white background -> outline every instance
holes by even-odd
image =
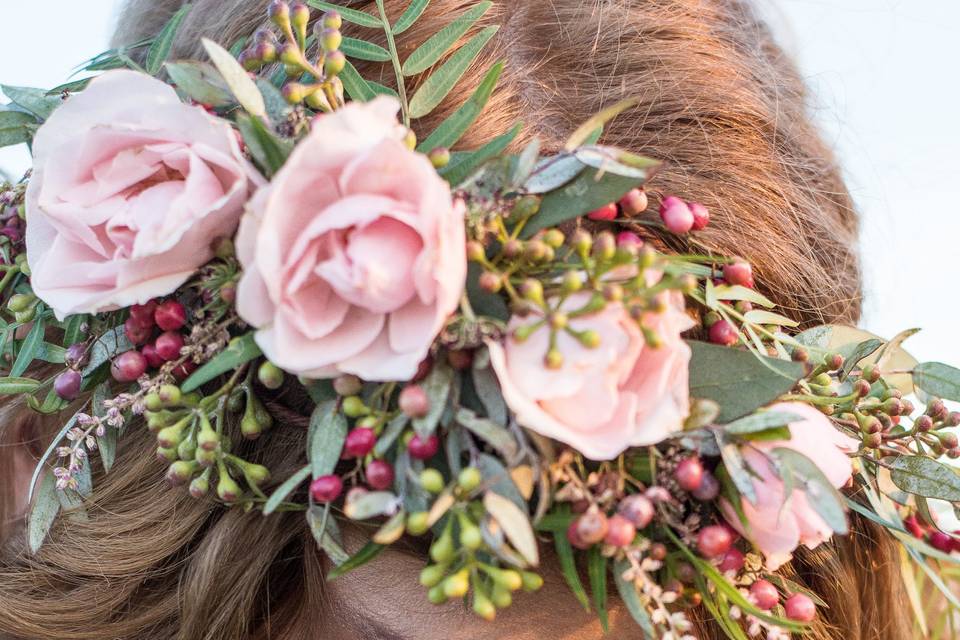
[[[960,63],[960,2],[949,0],[756,0],[774,25],[788,51],[796,57],[811,87],[811,107],[843,164],[863,218],[862,252],[866,279],[866,311],[862,326],[887,338],[908,327],[925,328],[906,345],[920,360],[940,360],[960,365],[960,292],[957,261],[960,245],[960,93],[956,64]],[[5,26],[0,43],[0,84],[52,87],[62,83],[77,64],[106,48],[115,8],[114,0],[44,0],[43,5],[22,0],[0,0],[0,19]],[[0,169],[17,176],[30,164],[25,149],[0,149]]]

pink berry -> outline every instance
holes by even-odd
[[[431,435],[426,438],[422,438],[418,435],[414,435],[408,444],[408,450],[412,458],[420,460],[427,460],[433,457],[437,452],[439,448],[439,440],[436,435]]]
[[[750,288],[754,287],[754,280],[752,272],[752,266],[746,261],[739,260],[733,263],[725,265],[723,269],[724,278],[728,284],[744,286]]]
[[[904,521],[905,528],[916,538],[921,539],[924,537],[924,530],[919,520],[915,514],[910,514]]]
[[[160,367],[164,364],[165,360],[159,356],[155,347],[153,344],[148,344],[143,347],[141,351],[151,369],[156,369]]]
[[[722,558],[732,546],[734,539],[730,532],[726,527],[719,525],[711,525],[700,530],[697,537],[697,545],[698,549],[702,555],[708,558]]]
[[[130,317],[135,318],[140,325],[153,325],[154,321],[153,317],[157,304],[156,300],[151,300],[144,304],[134,305],[130,307]]]
[[[88,352],[87,346],[83,343],[77,343],[68,347],[65,352],[64,361],[67,367],[77,369],[81,367],[87,362]]]
[[[727,320],[721,319],[713,324],[710,328],[709,333],[710,342],[720,345],[727,346],[733,346],[739,342],[739,336],[735,327]]]
[[[124,331],[125,335],[130,342],[135,345],[139,345],[143,344],[149,340],[153,332],[153,325],[152,320],[149,326],[141,323],[131,315],[124,323]]]
[[[578,530],[578,519],[574,519],[569,525],[566,532],[566,537],[572,546],[578,549],[585,550],[592,546],[587,544],[579,537]]]
[[[693,202],[688,205],[693,215],[694,220],[692,228],[695,232],[701,230],[708,226],[710,219],[710,215],[708,209],[702,204]]]
[[[619,202],[621,208],[625,216],[634,216],[638,215],[646,210],[648,206],[648,199],[646,193],[642,189],[634,188],[625,194]]]
[[[373,490],[386,490],[392,486],[395,476],[394,468],[390,463],[383,460],[373,460],[366,466],[366,475],[367,483]]]
[[[773,584],[766,580],[761,579],[753,583],[750,588],[750,593],[756,606],[760,609],[766,611],[773,609],[779,602],[779,594],[776,588]]]
[[[426,416],[430,408],[430,402],[428,396],[421,386],[415,384],[406,386],[400,393],[398,401],[401,411],[408,416],[412,418],[420,418]]]
[[[310,492],[314,501],[322,503],[327,503],[336,500],[342,492],[343,484],[341,478],[335,475],[326,475],[318,478],[313,481],[310,486]]]
[[[731,547],[723,557],[719,565],[720,570],[725,573],[729,571],[738,572],[742,569],[745,563],[745,557],[743,553],[734,547]]]
[[[54,382],[54,388],[57,395],[63,400],[72,401],[79,395],[82,381],[82,375],[77,371],[69,369],[58,375]]]
[[[954,547],[954,541],[951,536],[943,532],[935,530],[930,533],[929,538],[929,544],[936,549],[945,553],[951,553]]]
[[[653,503],[645,495],[635,494],[627,497],[620,501],[618,508],[618,513],[629,521],[638,529],[642,529],[648,526],[654,517],[655,511]]]
[[[591,511],[589,510],[577,518],[576,522],[576,536],[588,547],[599,543],[604,540],[609,530],[609,521],[606,515],[599,511],[595,510]]]
[[[638,250],[643,247],[644,243],[640,236],[633,232],[629,231],[622,231],[616,235],[617,246],[629,250]]]
[[[699,487],[691,492],[694,498],[703,502],[710,502],[717,498],[721,489],[718,481],[713,474],[705,470],[701,479],[701,483]]]
[[[154,319],[157,325],[164,331],[174,331],[178,330],[184,326],[186,322],[186,311],[183,305],[179,302],[175,300],[166,300],[157,307],[154,313]]]
[[[344,457],[350,457],[357,458],[365,456],[371,452],[376,442],[376,434],[371,428],[359,427],[350,431],[347,435],[344,447]]]
[[[804,622],[810,622],[816,617],[816,607],[812,600],[806,595],[797,593],[787,599],[784,605],[787,618],[797,621]]]
[[[179,333],[174,331],[167,331],[159,336],[155,341],[154,346],[157,356],[161,358],[165,361],[170,361],[179,358],[184,344],[183,336]]]
[[[660,216],[667,229],[673,233],[678,234],[684,234],[688,232],[693,228],[694,222],[694,216],[687,204],[678,198],[671,196],[664,199],[661,204],[660,211]]]
[[[634,524],[622,515],[616,514],[608,519],[608,530],[604,540],[605,543],[616,547],[626,547],[632,543],[636,535],[636,528]]]
[[[136,380],[145,373],[147,366],[146,358],[139,352],[135,350],[131,350],[123,353],[114,360],[111,366],[111,373],[115,380],[119,382],[131,382]]]
[[[683,460],[678,464],[674,472],[674,477],[679,485],[684,491],[691,492],[696,490],[701,486],[704,472],[702,464],[698,458],[692,457]]]
[[[610,221],[616,219],[618,212],[616,203],[609,203],[592,211],[587,214],[588,218],[595,221]]]

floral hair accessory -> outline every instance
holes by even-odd
[[[471,99],[418,143],[411,127],[440,103],[497,28],[480,29],[450,56],[444,55],[491,5],[479,2],[456,20],[464,28],[438,34],[401,61],[392,36],[415,22],[426,2],[415,0],[395,23],[376,15],[323,3],[311,35],[309,7],[272,2],[272,28],[226,48],[205,40],[210,61],[165,61],[188,4],[147,47],[143,69],[124,51],[107,51],[86,66],[104,74],[52,90],[7,88],[12,105],[0,112],[0,143],[33,142],[34,171],[0,193],[4,367],[0,388],[40,413],[64,417],[64,427],[37,466],[28,538],[36,553],[60,510],[84,510],[95,475],[111,471],[121,429],[149,428],[168,479],[196,498],[264,513],[302,511],[333,565],[330,580],[361,566],[404,535],[429,537],[429,559],[419,579],[432,604],[465,599],[479,616],[491,620],[520,591],[538,591],[541,544],[553,546],[572,594],[607,625],[608,577],[646,638],[693,638],[689,609],[704,605],[729,638],[783,638],[808,631],[821,603],[815,594],[774,572],[801,545],[813,548],[847,531],[850,510],[885,527],[919,568],[955,602],[933,566],[956,561],[960,538],[939,528],[933,501],[960,507],[960,477],[942,458],[960,458],[955,429],[960,419],[943,401],[960,401],[960,370],[941,363],[919,363],[901,348],[910,331],[887,341],[847,326],[800,327],[761,293],[764,277],[739,257],[658,253],[637,234],[689,236],[710,224],[706,207],[656,189],[657,161],[599,143],[605,123],[635,104],[630,100],[611,106],[575,130],[561,151],[544,155],[536,139],[518,153],[508,152],[519,125],[479,149],[451,151],[483,108],[502,68],[496,64]],[[311,414],[304,453],[280,479],[247,455],[246,439],[271,447],[271,429],[289,428],[268,409],[291,397]],[[387,60],[396,72],[395,89],[361,78],[349,58]],[[349,549],[339,533],[344,520],[375,523],[366,545]],[[384,32],[387,48],[339,33],[343,23]],[[60,367],[53,375],[39,375],[38,360]]]

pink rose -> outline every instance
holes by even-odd
[[[789,448],[804,455],[816,464],[835,488],[843,487],[852,476],[852,462],[845,452],[857,450],[857,442],[835,429],[828,418],[810,405],[794,402],[786,402],[770,406],[770,411],[796,415],[803,419],[789,424],[791,438],[787,440],[754,442],[741,450],[748,467],[759,476],[752,481],[758,499],[754,505],[745,498],[740,502],[750,528],[745,528],[731,505],[725,501],[721,501],[721,507],[727,520],[736,530],[754,543],[765,555],[767,568],[772,571],[789,560],[794,549],[803,544],[811,549],[828,540],[833,534],[833,530],[813,508],[802,490],[795,489],[790,497],[784,495],[784,483],[775,471],[767,454],[775,448]]]
[[[610,303],[600,312],[570,318],[569,325],[574,331],[594,330],[600,337],[599,345],[589,349],[566,331],[558,331],[557,347],[564,359],[561,368],[550,369],[545,366],[544,357],[548,350],[549,330],[540,328],[522,342],[512,337],[515,328],[534,322],[531,317],[510,319],[506,341],[488,343],[491,361],[500,383],[505,400],[521,425],[542,435],[565,442],[589,458],[599,460],[612,459],[629,447],[655,444],[681,429],[689,410],[688,368],[691,352],[679,335],[694,324],[685,313],[682,296],[671,296],[666,312],[648,315],[643,322],[663,340],[658,349],[645,344],[642,331],[620,303]],[[591,297],[587,292],[569,296],[561,308],[568,312],[583,307]]]
[[[85,91],[68,99],[37,132],[33,145],[34,169],[27,193],[27,223],[26,242],[34,292],[62,317],[73,313],[94,312],[127,306],[171,293],[214,255],[211,246],[216,237],[233,235],[253,183],[261,180],[243,158],[235,134],[227,123],[209,115],[201,108],[183,104],[170,86],[145,74],[116,69],[93,80]]]
[[[238,314],[258,329],[255,339],[266,355],[281,368],[317,379],[350,372],[368,380],[409,380],[461,298],[466,275],[464,210],[424,155],[412,152],[401,142],[404,132],[396,120],[398,102],[383,96],[367,104],[352,103],[334,113],[316,118],[310,135],[301,142],[270,185],[256,193],[241,224],[236,247],[245,271],[237,291]]]

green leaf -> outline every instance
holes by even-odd
[[[391,96],[395,98],[399,96],[398,92],[392,88],[374,81],[367,80],[367,85],[375,95],[384,95]]]
[[[593,599],[604,633],[609,632],[609,627],[607,607],[607,565],[608,559],[602,555],[598,545],[593,545],[588,554],[588,575]]]
[[[498,26],[489,26],[480,31],[458,50],[420,85],[410,102],[409,107],[411,118],[418,118],[428,115],[446,96],[454,87],[486,44],[498,30]]]
[[[792,483],[787,474],[792,476],[794,486],[802,485],[802,489],[808,498],[808,502],[821,517],[836,533],[846,534],[849,529],[844,506],[845,502],[843,496],[830,482],[818,465],[802,454],[792,449],[783,447],[774,449],[771,453],[779,464],[780,475],[786,484]],[[960,477],[955,477],[960,485]]]
[[[32,133],[30,126],[36,124],[36,119],[30,114],[18,111],[6,111],[0,111],[0,147],[4,147],[18,144],[28,142],[32,139]]]
[[[48,96],[45,90],[35,88],[0,85],[3,92],[13,103],[45,121],[62,102],[60,96]]]
[[[539,552],[533,528],[526,510],[519,507],[509,498],[500,495],[493,491],[487,491],[484,496],[483,503],[486,512],[497,521],[509,541],[528,565],[536,567],[539,563]]]
[[[510,131],[495,138],[479,149],[469,153],[461,159],[445,167],[439,174],[453,186],[458,185],[468,178],[473,172],[486,162],[500,155],[522,130],[522,123],[518,123]]]
[[[56,364],[64,364],[65,360],[66,350],[64,347],[46,342],[43,342],[36,355],[36,359],[49,363]]]
[[[311,469],[310,465],[306,465],[291,476],[279,486],[274,491],[268,499],[263,508],[263,516],[271,515],[286,499],[297,487],[310,477],[311,473]]]
[[[785,412],[766,411],[745,417],[730,423],[723,427],[725,433],[731,435],[742,436],[746,436],[771,429],[777,427],[785,426],[792,422],[803,419],[799,416]]]
[[[264,99],[267,115],[270,122],[275,124],[279,124],[285,122],[292,110],[292,107],[283,96],[279,89],[271,83],[268,79],[259,77],[254,80]]]
[[[523,186],[523,191],[529,194],[541,194],[549,192],[568,184],[585,170],[585,165],[572,154],[560,154],[544,158],[539,161]]]
[[[861,342],[848,348],[842,348],[839,351],[844,358],[840,379],[846,378],[850,373],[860,362],[874,353],[883,345],[883,341],[878,339],[870,339]]]
[[[341,44],[340,49],[345,55],[351,58],[356,59],[379,62],[388,61],[391,59],[390,53],[384,48],[376,44],[354,38],[344,37]]]
[[[12,395],[16,394],[29,393],[35,390],[41,386],[40,382],[29,378],[17,377],[4,377],[0,379],[0,395]]]
[[[523,231],[523,237],[528,238],[541,229],[555,226],[586,214],[608,203],[617,201],[628,191],[643,184],[645,180],[606,173],[589,166],[564,187],[546,194],[542,200],[539,213],[529,220]],[[576,160],[577,166],[583,166],[580,161]]]
[[[771,308],[776,305],[764,295],[752,289],[739,285],[713,285],[710,281],[713,291],[713,295],[717,300],[734,301],[744,300],[764,307]],[[714,309],[715,306],[707,305]]]
[[[639,98],[628,98],[620,101],[613,105],[602,110],[590,118],[574,131],[568,139],[564,148],[568,151],[573,151],[588,141],[597,129],[602,129],[605,124],[613,119],[626,110],[638,104]]]
[[[891,479],[896,486],[904,491],[929,498],[947,500],[953,502],[960,501],[960,476],[950,467],[932,459],[920,456],[900,456],[888,460],[892,466]]]
[[[215,107],[223,107],[234,103],[234,101],[219,72],[209,63],[187,61],[183,62],[168,62],[165,66],[167,72],[177,89],[198,103]]]
[[[567,539],[565,535],[556,535],[554,538],[555,548],[564,578],[576,598],[586,611],[590,611],[590,607],[589,600],[578,573],[571,544]]]
[[[410,418],[402,412],[389,422],[378,439],[374,449],[374,455],[381,457],[385,455],[410,422]]]
[[[330,401],[316,407],[311,417],[308,435],[308,455],[313,477],[317,478],[333,472],[340,457],[348,430],[347,419],[337,408],[337,401]]]
[[[770,324],[785,327],[796,327],[799,323],[783,315],[760,309],[755,309],[747,312],[744,316],[744,321],[754,324]]]
[[[753,476],[749,470],[737,444],[724,442],[721,432],[714,432],[719,447],[723,465],[721,469],[732,483],[737,492],[752,503],[757,503],[757,496]],[[731,504],[738,505],[739,501],[733,500]]]
[[[112,358],[124,352],[131,350],[134,346],[125,335],[124,327],[121,325],[106,332],[95,341],[88,351],[89,359],[87,366],[83,369],[82,376],[87,377]]]
[[[89,324],[90,318],[89,314],[75,314],[66,318],[62,324],[64,331],[63,345],[67,347],[83,341],[84,334],[83,327]]]
[[[540,156],[541,142],[539,138],[534,137],[519,155],[511,177],[512,186],[518,190],[530,177],[538,162]]]
[[[482,270],[481,265],[471,261],[468,265],[468,275],[466,284],[468,299],[475,312],[479,315],[497,319],[505,323],[510,317],[510,312],[505,301],[501,296],[482,289],[479,285],[479,276]]]
[[[241,337],[233,338],[228,344],[226,348],[198,369],[183,382],[182,389],[184,393],[189,393],[197,389],[202,385],[227,372],[232,371],[244,364],[262,355],[262,351],[255,342],[254,333],[250,332]]]
[[[45,95],[52,96],[60,96],[64,93],[75,93],[82,92],[89,84],[92,79],[88,77],[64,83],[47,91]]]
[[[240,105],[253,116],[266,117],[266,109],[263,97],[256,85],[248,73],[228,51],[212,40],[205,38],[201,41],[211,60],[221,75]]]
[[[915,386],[929,394],[945,400],[960,401],[960,370],[951,366],[937,362],[920,363],[914,368],[913,379]]]
[[[246,144],[252,155],[267,177],[274,175],[283,165],[293,149],[293,145],[287,141],[279,138],[266,128],[262,119],[240,114],[237,117],[237,125]]]
[[[23,342],[10,372],[10,377],[19,377],[24,373],[36,357],[43,346],[43,341],[45,329],[45,323],[42,315],[38,314],[32,327]]]
[[[456,421],[467,429],[499,451],[506,461],[512,461],[518,453],[518,445],[514,437],[509,430],[489,419],[479,417],[472,411],[462,407],[456,414]]]
[[[475,464],[480,471],[486,486],[492,491],[509,499],[521,509],[526,510],[528,506],[526,501],[520,493],[509,473],[502,463],[499,458],[482,452],[477,458]]]
[[[492,92],[504,68],[504,62],[500,61],[491,67],[478,87],[468,100],[455,112],[448,117],[419,145],[418,152],[427,153],[438,147],[451,147],[456,143],[475,121],[487,103]]]
[[[331,10],[339,12],[344,21],[363,27],[374,28],[383,28],[384,26],[382,22],[379,18],[367,13],[357,10],[348,8],[335,3],[318,0],[307,0],[307,4],[315,8],[326,10]]]
[[[640,627],[646,640],[655,640],[656,637],[651,618],[646,608],[641,601],[636,587],[632,581],[625,580],[623,576],[631,567],[630,563],[624,559],[615,561],[613,572],[614,579],[618,592],[628,611]]]
[[[59,444],[70,430],[73,428],[77,421],[77,415],[74,415],[61,429],[56,435],[36,465],[30,481],[30,489],[28,493],[28,500],[33,500],[34,489],[41,474],[46,467],[46,463],[54,453]]]
[[[394,34],[400,34],[415,24],[426,8],[430,0],[413,0],[404,12],[391,27]]]
[[[353,570],[362,566],[372,560],[382,552],[385,546],[377,544],[369,541],[365,546],[348,560],[332,569],[327,575],[327,580],[331,581]]]
[[[44,476],[36,495],[30,514],[28,526],[28,542],[30,551],[34,554],[38,552],[47,536],[60,510],[61,506],[56,487],[56,480],[52,473],[48,472]]]
[[[306,512],[306,518],[312,534],[320,547],[324,550],[335,565],[340,565],[349,560],[349,555],[334,537],[336,530],[336,522],[330,515],[331,503],[327,503],[322,509],[316,505],[312,505]]]
[[[429,410],[427,415],[413,420],[413,427],[417,434],[424,439],[435,432],[446,406],[452,385],[454,374],[452,369],[446,365],[436,364],[421,385],[426,393],[429,400]]]
[[[803,375],[803,366],[797,363],[758,356],[742,350],[694,341],[687,341],[693,351],[690,366],[690,393],[694,398],[707,399],[717,402],[721,409],[718,419],[721,423],[729,422],[770,403],[789,391]]]
[[[360,102],[366,102],[371,100],[378,95],[365,80],[360,75],[354,66],[347,60],[345,67],[338,76],[341,80],[345,90],[351,99]]]
[[[371,491],[350,496],[350,500],[344,504],[344,515],[351,520],[364,520],[376,517],[395,514],[400,506],[400,502],[396,495],[388,491]]]
[[[105,472],[109,473],[112,468],[115,461],[116,453],[117,441],[119,433],[119,429],[108,426],[103,436],[98,436],[97,439],[101,462]],[[92,405],[93,415],[98,416],[102,416],[106,414],[105,402],[110,395],[110,387],[109,382],[104,381],[95,388],[92,398]]]
[[[147,53],[145,70],[151,75],[157,75],[162,68],[164,62],[169,54],[177,34],[182,23],[192,7],[189,3],[182,6],[169,20],[157,36]]]
[[[402,72],[403,76],[411,76],[423,72],[438,62],[449,49],[487,12],[492,5],[491,1],[484,1],[476,4],[455,19],[418,47],[403,63]]]

